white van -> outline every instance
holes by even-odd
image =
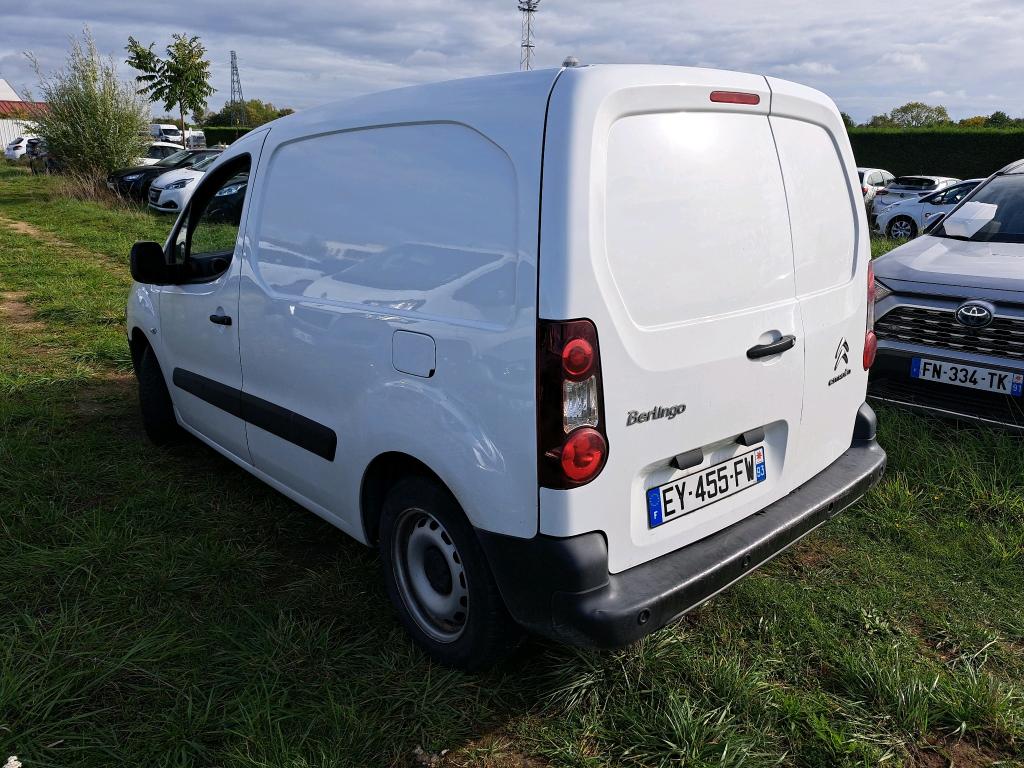
[[[185,144],[187,149],[193,149],[206,148],[206,140],[205,133],[200,129],[188,128],[185,132]]]
[[[173,143],[184,147],[184,138],[181,130],[176,124],[150,124],[150,137],[157,141]]]
[[[495,76],[407,88],[290,115],[240,137],[207,171],[165,244],[136,243],[127,322],[145,427],[157,442],[172,438],[179,426],[287,496],[379,551],[389,594],[412,637],[443,663],[473,670],[489,664],[512,645],[519,627],[585,646],[622,646],[666,624],[759,566],[858,499],[883,473],[885,458],[864,393],[874,349],[867,221],[848,138],[835,105],[818,91],[763,76],[667,66],[593,66]]]

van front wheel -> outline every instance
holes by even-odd
[[[472,529],[458,505],[447,490],[438,483],[422,477],[411,477],[398,482],[386,497],[382,516],[380,548],[386,587],[402,623],[420,646],[441,663],[468,671],[481,670],[493,665],[514,648],[521,633],[507,612],[488,565]]]

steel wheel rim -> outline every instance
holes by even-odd
[[[419,628],[432,639],[441,643],[455,642],[465,631],[469,608],[469,595],[463,561],[450,535],[436,517],[421,509],[412,508],[404,511],[399,518],[392,552],[395,574],[403,603]]]
[[[912,229],[910,222],[904,220],[900,220],[893,223],[890,228],[891,233],[894,239],[899,239],[910,238]]]

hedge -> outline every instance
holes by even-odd
[[[205,133],[207,147],[211,147],[219,143],[230,144],[252,129],[229,126],[203,126],[201,130]]]
[[[964,179],[987,176],[1012,162],[1024,158],[1024,130],[970,129],[854,129],[848,131],[857,165],[885,169],[897,175],[922,174],[948,176]]]

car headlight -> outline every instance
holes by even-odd
[[[169,184],[164,187],[165,190],[177,189],[181,189],[185,187],[194,180],[190,178],[186,178]]]
[[[214,197],[220,197],[229,196],[235,194],[246,187],[246,183],[233,184],[223,188],[216,193]]]
[[[135,173],[127,175],[122,178],[123,181],[133,181],[137,180],[142,177],[143,173]]]
[[[893,291],[876,278],[874,281],[874,292],[875,304],[892,294]]]

